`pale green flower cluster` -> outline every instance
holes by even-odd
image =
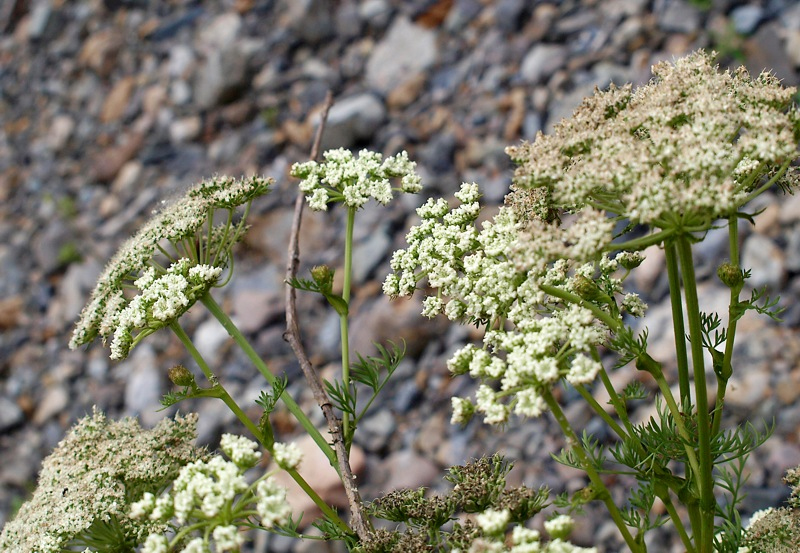
[[[182,198],[166,207],[146,223],[140,231],[122,245],[100,276],[89,303],[82,311],[70,342],[72,349],[91,342],[98,336],[105,338],[114,336],[113,358],[125,358],[135,338],[130,335],[132,329],[139,328],[145,331],[154,320],[163,323],[181,314],[200,294],[200,288],[213,285],[224,267],[230,264],[230,249],[242,236],[245,230],[244,218],[236,225],[231,224],[237,206],[246,205],[245,212],[253,199],[268,192],[272,180],[258,177],[237,180],[227,177],[216,177],[192,187]],[[141,290],[148,289],[151,296],[158,296],[145,311],[135,306],[125,312],[131,301],[127,292],[132,285]],[[214,226],[214,214],[220,210],[227,213],[227,222]],[[115,336],[123,313],[129,319],[119,336]],[[164,260],[175,268],[164,269]],[[184,285],[177,273],[187,281]]]
[[[159,496],[146,492],[140,500],[131,505],[130,517],[177,528],[177,535],[161,530],[152,532],[145,540],[141,553],[165,553],[169,551],[179,551],[183,553],[208,552],[213,542],[215,551],[237,551],[244,542],[243,527],[252,527],[251,519],[257,516],[265,529],[285,524],[290,520],[291,510],[286,498],[286,489],[278,485],[273,477],[265,475],[253,484],[248,484],[244,473],[256,465],[262,455],[256,443],[242,437],[226,434],[221,438],[221,448],[230,461],[218,456],[190,463],[181,469],[170,490]]]
[[[130,516],[130,498],[161,492],[177,475],[181,468],[205,457],[205,452],[193,446],[196,436],[197,415],[162,420],[153,430],[143,430],[133,418],[109,422],[104,415],[96,411],[93,415],[79,421],[43,463],[38,486],[31,499],[22,506],[14,519],[7,523],[0,535],[0,550],[21,553],[56,553],[68,548],[83,548],[99,540],[111,550],[131,550],[151,532],[165,531],[166,527],[160,521],[140,520]]]
[[[291,171],[292,176],[302,179],[299,188],[305,194],[309,207],[314,210],[327,210],[328,203],[341,202],[352,208],[360,208],[371,198],[384,205],[388,204],[394,195],[390,179],[399,178],[402,192],[415,193],[421,190],[421,178],[415,171],[416,163],[410,160],[406,151],[383,159],[382,154],[363,149],[356,159],[349,150],[341,148],[324,152],[322,164],[315,161],[293,164]]]
[[[653,66],[654,81],[635,90],[629,85],[598,92],[584,101],[571,118],[560,121],[551,135],[538,134],[534,142],[506,149],[518,166],[514,184],[523,189],[536,189],[540,192],[533,210],[544,220],[553,209],[577,210],[594,207],[655,227],[668,228],[680,220],[685,224],[703,226],[737,212],[765,176],[778,167],[785,168],[797,155],[799,116],[791,105],[795,89],[783,87],[775,76],[765,73],[752,79],[743,68],[722,72],[712,63],[713,55],[698,51],[673,63],[663,62]]]
[[[595,348],[607,340],[608,328],[591,309],[575,303],[566,303],[543,290],[543,286],[556,288],[565,294],[593,299],[593,305],[615,321],[621,321],[622,312],[641,317],[647,306],[634,294],[629,294],[618,304],[614,297],[622,291],[622,281],[614,276],[620,263],[597,252],[612,240],[613,221],[593,209],[562,225],[540,223],[535,230],[521,216],[513,194],[493,219],[483,222],[479,231],[475,226],[481,211],[478,186],[465,183],[456,195],[461,205],[452,209],[446,200],[430,200],[416,211],[422,220],[407,233],[408,248],[394,252],[391,263],[394,272],[386,277],[383,291],[390,296],[412,295],[423,278],[437,292],[423,301],[423,314],[432,317],[443,312],[449,319],[481,323],[487,326],[483,347],[469,345],[455,352],[447,365],[454,374],[468,373],[482,383],[476,394],[477,406],[461,399],[454,400],[453,422],[466,422],[476,410],[482,413],[486,423],[497,424],[507,421],[510,414],[536,418],[547,409],[540,392],[564,378],[574,385],[590,384],[602,367],[592,356]]]
[[[598,553],[597,548],[585,548],[574,545],[566,540],[574,525],[573,519],[566,515],[559,515],[545,523],[545,529],[552,539],[546,542],[541,541],[541,536],[540,532],[520,526],[515,526],[510,535],[510,543],[507,543],[505,533],[509,518],[509,510],[498,510],[490,509],[476,516],[476,521],[479,527],[484,533],[486,537],[476,539],[464,553]],[[461,553],[461,549],[456,549],[451,553]]]

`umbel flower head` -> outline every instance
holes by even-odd
[[[218,455],[185,465],[175,479],[172,488],[159,496],[146,492],[140,500],[131,504],[131,518],[162,524],[163,528],[156,529],[144,541],[143,553],[165,553],[185,544],[181,551],[210,551],[210,542],[214,542],[214,551],[238,551],[244,540],[242,528],[254,526],[250,519],[258,518],[264,529],[287,524],[291,517],[291,509],[286,498],[287,491],[268,473],[252,484],[248,484],[244,473],[256,465],[261,455],[256,443],[240,436],[225,434],[221,440],[221,449],[230,461]],[[179,527],[183,529],[178,536],[164,530],[168,524],[174,528]]]
[[[537,190],[531,210],[544,220],[556,210],[574,211],[594,207],[651,227],[668,228],[678,223],[691,227],[707,227],[716,219],[734,214],[768,182],[780,179],[797,155],[797,144],[800,133],[800,117],[791,102],[796,89],[782,86],[776,77],[766,72],[753,79],[744,68],[722,72],[712,62],[713,55],[700,51],[671,63],[663,62],[653,66],[654,79],[647,85],[634,89],[629,85],[598,91],[584,101],[571,118],[560,121],[550,136],[539,133],[534,141],[506,149],[518,166],[513,183],[519,188]]]
[[[384,205],[388,204],[393,197],[390,179],[399,178],[401,182],[400,190],[407,193],[415,193],[421,190],[421,177],[414,172],[417,163],[410,161],[405,151],[384,159],[380,153],[362,150],[356,159],[349,150],[341,148],[324,152],[322,164],[312,161],[292,165],[291,175],[302,179],[299,188],[305,194],[309,207],[314,210],[327,210],[328,203],[341,202],[351,208],[360,208],[371,198]]]
[[[231,248],[247,231],[244,222],[252,200],[268,191],[272,180],[258,177],[237,180],[227,177],[214,177],[191,188],[184,197],[164,209],[147,222],[137,234],[124,243],[102,273],[87,305],[82,311],[69,345],[73,349],[102,336],[104,340],[113,336],[111,358],[124,359],[133,346],[145,337],[179,317],[212,287],[217,285],[224,268],[232,265]],[[236,208],[245,205],[245,214],[237,224],[232,223]],[[227,212],[222,223],[214,224],[216,211]]]
[[[205,458],[205,451],[195,447],[197,415],[162,420],[153,430],[143,430],[133,418],[109,422],[103,414],[95,411],[92,416],[80,420],[44,461],[37,488],[32,497],[22,506],[14,519],[7,523],[0,537],[0,550],[24,553],[55,553],[71,547],[93,547],[101,541],[111,550],[131,550],[151,532],[165,529],[163,524],[149,520],[135,520],[129,516],[131,498],[139,497],[144,493],[158,493],[174,480],[183,466]]]
[[[609,321],[621,324],[623,311],[635,316],[643,314],[646,306],[632,294],[617,302],[623,284],[614,275],[619,262],[599,253],[612,237],[613,223],[594,209],[563,226],[542,224],[536,249],[520,248],[527,227],[513,206],[502,207],[496,217],[475,228],[480,212],[478,186],[464,183],[456,197],[462,204],[452,209],[446,200],[430,200],[416,211],[423,221],[407,234],[408,249],[395,251],[391,263],[393,271],[384,281],[384,292],[391,296],[411,295],[425,277],[429,286],[438,291],[424,300],[424,315],[431,317],[443,312],[449,319],[485,325],[484,348],[469,345],[455,352],[447,365],[454,374],[469,374],[482,383],[477,392],[477,406],[462,398],[454,401],[454,422],[466,422],[476,410],[484,415],[485,423],[503,424],[512,412],[522,416],[537,417],[547,409],[541,392],[563,378],[576,385],[591,383],[602,367],[592,356],[594,348],[607,340]],[[545,290],[556,290],[580,301],[585,293],[595,311],[585,306],[564,301]],[[586,293],[588,280],[593,293]]]

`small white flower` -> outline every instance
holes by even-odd
[[[242,468],[251,468],[261,457],[261,453],[258,449],[258,444],[244,437],[231,434],[223,434],[220,443],[220,447],[225,454],[238,466]]]
[[[186,545],[182,550],[181,553],[209,553],[210,550],[202,538],[198,537],[189,541]]]
[[[490,535],[501,534],[506,528],[510,519],[510,511],[506,509],[501,510],[489,509],[484,512],[477,515],[476,518],[476,522],[481,529],[486,533]]]
[[[545,529],[552,538],[557,539],[565,539],[573,529],[574,525],[574,521],[569,515],[558,515],[544,522]]]
[[[273,452],[275,461],[282,469],[287,470],[297,469],[302,461],[303,455],[299,447],[294,443],[285,444],[285,443],[276,442],[273,447]]]
[[[602,364],[582,354],[577,354],[573,360],[566,376],[567,381],[574,385],[588,384],[593,381],[602,368]]]
[[[474,405],[467,399],[455,397],[451,398],[453,412],[451,419],[451,424],[455,425],[458,424],[466,424],[471,419],[475,409]]]
[[[236,550],[244,543],[244,536],[239,532],[237,527],[232,525],[227,525],[225,526],[218,526],[214,528],[212,535],[218,552]]]
[[[286,524],[291,516],[291,508],[288,503],[286,497],[287,492],[286,488],[280,486],[274,478],[271,477],[259,482],[256,487],[256,494],[257,502],[256,509],[264,527],[269,528]]]
[[[142,548],[142,553],[167,553],[169,544],[165,535],[157,534],[149,534]]]

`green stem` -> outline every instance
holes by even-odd
[[[696,281],[689,237],[682,235],[677,240],[679,257],[684,286],[684,293],[690,334],[697,414],[698,440],[698,453],[700,465],[698,476],[700,492],[701,528],[698,552],[703,553],[711,553],[714,530],[715,500],[713,490],[713,483],[711,448],[711,423],[709,415],[702,340],[702,331]]]
[[[624,440],[628,438],[627,432],[617,424],[612,417],[608,415],[605,410],[594,398],[590,392],[586,390],[584,386],[580,385],[575,386],[575,388],[578,392],[595,412],[604,420],[619,437],[620,439]]]
[[[620,321],[616,319],[596,305],[584,299],[577,295],[554,286],[542,284],[538,285],[542,291],[551,296],[562,300],[563,301],[576,304],[592,311],[596,318],[608,326],[612,332],[617,332],[622,325]]]
[[[660,364],[647,354],[637,358],[637,368],[644,370],[652,375],[658,386],[672,416],[679,434],[685,443],[684,446],[687,457],[687,460],[693,474],[699,474],[700,466],[695,451],[689,444],[691,437],[683,421],[680,409],[677,404],[670,388],[663,374]]]
[[[690,538],[676,509],[668,492],[659,495],[679,535],[687,553],[694,553],[695,549]]]
[[[628,416],[626,408],[624,403],[615,390],[604,367],[598,372],[602,382],[610,397],[610,400],[618,416],[625,426],[628,434],[633,434],[633,428]]]
[[[675,234],[675,230],[673,228],[669,228],[664,230],[625,242],[613,243],[607,245],[604,249],[606,251],[631,251],[642,250],[649,246],[659,244]]]
[[[263,376],[272,386],[275,382],[276,378],[239,330],[216,302],[211,295],[207,293],[200,300],[212,314],[222,325]],[[326,456],[333,467],[339,469],[335,453],[329,444],[289,394],[285,390],[280,397],[289,410]]]
[[[612,518],[629,548],[632,553],[644,553],[645,549],[632,536],[608,490],[583,449],[578,438],[549,388],[542,391],[542,396],[553,414],[567,439],[569,445],[575,453],[582,464],[593,486],[606,506]]]
[[[669,284],[673,323],[674,339],[676,350],[681,406],[690,405],[690,384],[688,358],[686,344],[683,310],[680,289],[680,278],[677,249],[673,240],[665,244],[666,261]]]
[[[349,305],[351,289],[353,238],[356,208],[350,206],[347,213],[344,260],[344,271],[342,297],[345,303]],[[340,315],[341,348],[342,366],[342,381],[345,388],[349,393],[351,389],[349,340],[349,311]],[[342,418],[342,428],[348,452],[352,441],[350,414],[343,411]]]
[[[745,205],[752,200],[770,188],[783,176],[794,159],[788,159],[770,179],[764,184],[750,193],[741,203],[741,205]]]
[[[734,313],[734,308],[738,305],[741,286],[731,287],[728,314],[728,326],[726,332],[725,349],[721,369],[722,375],[732,375],[732,358],[738,320]],[[712,436],[718,434],[721,426],[722,413],[728,380],[718,376],[715,406],[712,423]],[[729,221],[729,245],[730,263],[739,270],[738,223],[737,216],[730,216]]]
[[[261,444],[265,446],[262,433],[254,423],[247,416],[217,379],[206,362],[189,337],[176,320],[170,323],[170,327],[179,339],[212,384],[215,391],[215,396],[222,400],[225,404]],[[345,532],[350,533],[350,528],[338,516],[336,512],[327,505],[317,493],[295,469],[284,469],[306,493],[324,514]]]

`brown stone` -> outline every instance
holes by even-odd
[[[116,83],[106,98],[103,105],[100,118],[103,123],[107,123],[118,120],[124,113],[129,104],[129,101],[135,85],[135,78],[131,76],[127,76]]]

